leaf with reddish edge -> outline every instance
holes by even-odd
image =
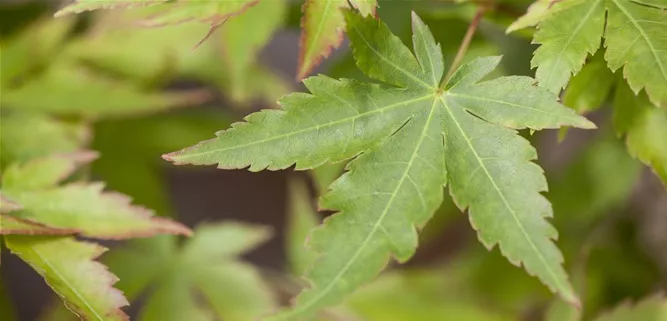
[[[303,15],[301,23],[302,32],[301,34],[299,60],[297,74],[297,79],[301,80],[307,76],[324,59],[328,58],[334,48],[338,48],[342,42],[345,28],[345,20],[341,9],[350,7],[347,0],[307,0],[303,6]],[[375,0],[353,0],[352,5],[359,10],[362,15],[375,14],[375,9],[377,4]]]
[[[26,262],[42,276],[50,287],[64,300],[67,307],[84,320],[97,321],[127,321],[129,317],[119,308],[129,304],[121,292],[111,286],[118,281],[117,277],[110,273],[105,266],[93,260],[106,251],[104,247],[91,243],[78,241],[70,237],[40,236],[5,236],[5,243],[12,253],[18,256]]]
[[[78,231],[74,229],[63,229],[51,227],[40,223],[34,222],[9,215],[4,214],[0,214],[0,235],[62,235],[73,234]]]
[[[153,217],[151,210],[131,204],[131,199],[123,194],[105,191],[103,183],[85,183],[81,182],[58,186],[58,182],[67,177],[79,166],[93,159],[96,155],[91,152],[79,152],[67,155],[53,155],[47,158],[37,159],[21,165],[13,164],[9,166],[2,179],[2,194],[22,207],[12,215],[18,218],[60,229],[79,231],[81,235],[94,238],[113,239],[122,239],[136,237],[145,237],[164,233],[190,235],[190,230],[181,224],[164,218]]]
[[[71,14],[78,14],[83,12],[101,9],[135,8],[145,6],[149,6],[161,4],[169,0],[119,0],[115,1],[105,0],[75,0],[74,2],[62,8],[54,14],[55,17],[59,17]]]

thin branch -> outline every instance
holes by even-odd
[[[490,9],[491,5],[490,2],[486,4],[480,4],[477,9],[476,13],[468,28],[463,40],[459,47],[459,48],[454,60],[451,65],[450,68],[439,89],[443,90],[450,78],[462,62],[465,56],[476,31],[485,13]]]

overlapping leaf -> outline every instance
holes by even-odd
[[[345,21],[342,10],[351,4],[357,8],[362,15],[374,14],[377,4],[377,0],[356,0],[348,2],[347,0],[306,0],[303,9],[303,14],[301,24],[302,30],[300,43],[299,64],[297,72],[297,79],[304,79],[322,60],[328,57],[333,49],[339,47],[343,39],[343,33],[345,29]]]
[[[184,105],[198,103],[209,98],[208,92],[199,91],[180,93],[176,92],[172,93],[147,92],[133,85],[112,80],[96,74],[82,67],[68,62],[64,62],[52,66],[36,78],[17,88],[10,90],[3,91],[2,108],[62,115],[80,115],[93,118],[130,115],[154,112]]]
[[[629,0],[574,0],[553,2],[547,5],[543,0],[520,22],[510,30],[514,30],[531,25],[538,24],[538,30],[534,41],[542,45],[535,53],[532,65],[537,68],[537,79],[541,85],[555,92],[559,91],[568,81],[572,74],[579,71],[589,53],[594,53],[598,48],[604,32],[606,52],[605,57],[611,70],[615,71],[623,67],[623,73],[635,94],[645,87],[651,101],[657,105],[667,105],[667,42],[663,36],[667,28],[667,18],[661,5],[665,5],[663,0],[648,3]]]
[[[645,299],[637,303],[633,306],[629,304],[623,304],[611,311],[596,318],[595,321],[632,321],[636,320],[651,321],[659,321],[667,319],[667,300],[661,295],[655,295]]]
[[[129,1],[119,0],[76,0],[75,2],[63,8],[54,15],[59,16],[87,11],[101,9],[126,8],[134,7],[151,6],[147,12],[151,14],[143,23],[150,26],[156,26],[181,23],[191,21],[197,21],[209,23],[212,28],[222,23],[229,17],[239,14],[256,4],[261,0],[178,0],[174,1],[162,0],[133,0]]]
[[[95,244],[75,240],[69,237],[6,235],[4,240],[8,248],[37,271],[60,297],[64,299],[69,309],[85,320],[116,321],[125,321],[130,319],[119,308],[128,304],[123,294],[111,286],[117,281],[116,277],[107,271],[106,267],[93,260],[103,253],[106,249]]]
[[[270,291],[254,269],[238,260],[238,256],[265,241],[268,236],[267,229],[234,223],[224,223],[204,226],[197,229],[194,237],[186,241],[181,249],[177,248],[177,240],[173,237],[168,236],[136,241],[130,246],[119,249],[110,254],[107,261],[112,269],[120,278],[119,287],[125,291],[131,300],[136,299],[142,294],[147,296],[146,306],[140,313],[138,320],[142,321],[187,320],[200,321],[217,319],[224,320],[250,321],[275,309],[275,301]],[[198,303],[197,297],[202,297],[207,304]]]
[[[4,167],[13,162],[24,162],[33,158],[44,157],[56,153],[67,153],[77,151],[89,140],[90,134],[87,125],[81,122],[64,120],[37,113],[3,110],[0,119],[0,165]]]
[[[288,91],[285,81],[261,63],[258,58],[260,49],[264,47],[274,32],[281,26],[285,16],[286,6],[285,1],[262,1],[242,15],[229,21],[206,41],[193,51],[196,39],[204,35],[206,26],[199,24],[183,24],[158,28],[137,28],[132,24],[138,15],[132,11],[106,12],[96,20],[90,32],[68,44],[65,51],[66,56],[95,66],[107,71],[151,84],[168,82],[175,78],[193,78],[212,83],[220,87],[224,94],[236,102],[244,103],[260,99],[273,102]]]
[[[19,205],[20,209],[9,213],[15,218],[57,229],[75,231],[87,237],[115,239],[154,235],[160,233],[189,234],[189,230],[184,226],[166,219],[153,217],[151,212],[147,209],[131,205],[128,197],[121,194],[103,191],[103,185],[99,183],[71,183],[60,186],[56,185],[71,174],[79,165],[93,159],[88,152],[68,155],[57,155],[31,161],[22,165],[13,164],[3,174],[1,192],[3,196]]]
[[[498,65],[499,57],[481,58],[461,67],[443,87],[439,86],[445,69],[442,54],[427,27],[414,15],[413,54],[383,23],[346,12],[346,24],[357,65],[366,75],[388,85],[369,84],[347,79],[335,80],[321,75],[303,81],[312,94],[294,93],[280,100],[283,110],[268,110],[253,114],[210,140],[163,157],[177,164],[216,165],[221,168],[248,168],[252,171],[282,169],[296,164],[296,169],[305,169],[357,156],[347,167],[348,172],[332,184],[330,192],[323,197],[320,207],[338,211],[310,235],[309,246],[320,255],[306,274],[312,286],[297,296],[294,307],[275,316],[270,320],[294,320],[310,315],[319,309],[339,303],[343,297],[378,274],[392,256],[402,263],[411,257],[417,245],[417,228],[425,224],[442,200],[442,188],[448,182],[455,201],[462,210],[467,209],[481,241],[490,248],[497,244],[510,261],[521,265],[568,301],[576,303],[577,299],[561,266],[562,256],[552,241],[558,233],[544,218],[551,216],[551,205],[539,192],[546,191],[546,182],[540,168],[533,162],[537,154],[526,140],[517,135],[516,129],[556,128],[565,125],[592,129],[594,125],[556,102],[556,96],[534,85],[529,77],[507,77],[479,82]]]
[[[626,144],[630,154],[652,168],[667,187],[667,110],[653,105],[643,91],[637,97],[624,81],[617,81],[614,105],[614,122],[617,132],[621,135],[625,135]]]

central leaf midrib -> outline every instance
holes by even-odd
[[[426,136],[436,108],[436,103],[438,99],[434,99],[423,129],[419,139],[408,162],[405,170],[394,191],[391,195],[382,213],[371,229],[371,231],[346,264],[328,285],[316,296],[307,303],[292,311],[292,314],[297,314],[308,309],[309,308],[326,295],[354,263],[373,237],[382,226],[382,224],[394,200],[412,167],[422,143]]]
[[[484,172],[491,183],[494,189],[498,194],[509,212],[510,212],[522,235],[530,245],[530,246],[537,255],[540,261],[545,268],[555,284],[559,284],[562,288],[563,286],[549,264],[547,264],[546,260],[535,244],[518,218],[514,210],[509,203],[495,181],[495,180],[488,170],[482,158],[481,158],[472,144],[468,136],[462,128],[460,123],[452,112],[450,108],[446,103],[445,99],[441,98],[444,108],[454,122],[457,128],[465,139],[467,144]]]
[[[190,158],[215,153],[224,152],[232,150],[261,144],[304,133],[321,129],[325,127],[329,127],[346,122],[386,111],[401,106],[432,98],[432,94],[428,94],[428,95],[393,104],[367,112],[344,118],[331,122],[290,132],[284,134],[272,136],[268,138],[240,145],[236,145],[228,147],[202,152],[176,156],[175,158],[180,161]],[[231,129],[235,131],[239,129]]]

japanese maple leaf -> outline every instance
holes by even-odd
[[[385,84],[373,84],[347,79],[336,80],[325,76],[310,77],[303,82],[312,94],[294,93],[281,99],[282,110],[266,110],[253,114],[210,140],[163,157],[177,164],[216,165],[221,168],[247,168],[251,171],[284,169],[296,164],[296,170],[310,169],[326,163],[354,158],[347,167],[347,172],[332,184],[328,193],[321,199],[320,207],[338,212],[312,231],[308,246],[320,255],[305,275],[312,285],[298,296],[292,308],[268,319],[275,320],[293,320],[310,315],[321,308],[339,303],[343,297],[378,274],[392,257],[401,262],[408,261],[417,247],[417,229],[425,224],[442,201],[442,189],[447,184],[460,210],[466,209],[482,243],[491,248],[496,245],[511,262],[520,265],[568,301],[576,304],[578,300],[561,265],[563,257],[553,242],[558,233],[546,220],[552,213],[551,204],[539,193],[548,189],[542,169],[533,162],[537,152],[516,130],[525,129],[536,130],[566,126],[594,128],[594,124],[558,103],[555,95],[535,85],[532,77],[512,76],[482,81],[499,63],[500,57],[479,58],[458,68],[451,78],[443,81],[444,65],[440,47],[422,21],[413,13],[413,54],[382,22],[345,11],[347,30],[358,67],[368,76]]]
[[[541,45],[536,51],[531,65],[537,68],[536,78],[542,86],[558,93],[568,82],[572,75],[580,71],[588,55],[596,52],[600,46],[604,35],[605,57],[608,67],[613,71],[623,68],[623,75],[636,95],[643,88],[655,105],[667,105],[667,42],[664,37],[667,27],[667,16],[665,12],[667,1],[661,0],[572,0],[555,2],[547,4],[550,0],[540,0],[533,6],[531,11],[510,27],[509,31],[537,24],[538,30],[533,41]]]

